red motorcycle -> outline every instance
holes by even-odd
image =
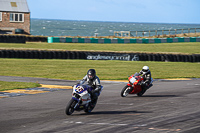
[[[146,91],[147,90],[142,90],[141,85],[141,83],[145,80],[138,74],[140,73],[135,73],[135,74],[130,76],[128,79],[129,81],[127,85],[122,89],[121,93],[121,97],[125,97],[129,94],[137,94],[137,96],[142,96]],[[152,85],[153,87],[152,81],[153,83],[153,79],[151,77],[151,82],[148,86],[148,90]]]

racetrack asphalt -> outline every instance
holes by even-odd
[[[44,93],[10,97],[0,99],[1,108],[0,109],[0,132],[13,133],[47,133],[51,132],[62,133],[72,133],[76,132],[91,133],[108,133],[112,132],[121,133],[172,133],[180,132],[189,133],[196,133],[200,131],[200,79],[187,79],[183,80],[155,80],[152,87],[142,97],[138,97],[135,95],[129,95],[123,99],[120,95],[121,90],[127,84],[124,82],[102,81],[104,88],[99,98],[97,105],[90,115],[83,112],[75,112],[70,116],[65,116],[65,108],[68,102],[71,98],[72,89],[64,89],[50,88],[55,90]],[[71,86],[78,81],[72,81],[51,79],[19,77],[0,76],[0,81],[37,82],[46,85]]]
[[[0,98],[4,98],[17,96],[30,95],[34,94],[50,92],[51,91],[55,91],[59,89],[72,89],[72,85],[78,82],[78,81],[63,80],[57,79],[40,78],[24,77],[6,76],[0,76],[0,81],[6,81],[11,82],[9,81],[22,82],[36,82],[41,84],[41,87],[33,88],[22,89],[8,90],[4,91],[0,91]],[[127,80],[107,80],[104,82],[127,82]],[[166,80],[192,80],[188,78],[184,78],[182,79],[163,79]]]

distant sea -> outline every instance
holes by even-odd
[[[89,21],[85,21],[65,20],[35,19],[31,19],[31,33],[32,35],[53,36],[96,36],[94,35],[103,36],[113,36],[115,31],[147,31],[152,30],[150,31],[158,30],[168,30],[181,29],[196,28],[200,28],[200,24],[180,24],[174,23],[176,24],[164,23],[149,23],[129,22],[117,22]],[[139,32],[137,36],[142,36],[141,32]],[[146,36],[148,36],[149,32],[145,32]],[[170,32],[166,31],[165,31],[166,33],[163,34],[167,34]],[[200,33],[200,30],[196,31]],[[188,32],[187,30],[183,32]],[[163,33],[159,33],[157,34],[161,34]],[[182,31],[177,31],[180,32]]]

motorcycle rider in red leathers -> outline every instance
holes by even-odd
[[[80,82],[80,84],[85,84],[83,83],[87,82],[87,84],[91,86],[93,89],[91,92],[88,92],[91,94],[92,102],[96,102],[100,93],[101,89],[100,79],[99,79],[97,75],[96,77],[96,73],[95,69],[89,69],[86,76],[84,76],[84,77]]]
[[[139,75],[143,75],[141,76],[145,79],[144,80],[141,84],[142,90],[144,92],[148,89],[151,82],[151,72],[148,66],[144,66],[140,72],[139,71]]]

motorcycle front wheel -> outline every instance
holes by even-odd
[[[130,88],[127,84],[122,90],[121,93],[121,97],[126,97],[130,92]]]
[[[71,99],[67,105],[65,112],[66,112],[66,115],[71,115],[74,111],[75,110],[74,107],[76,105],[77,101],[73,99]]]

